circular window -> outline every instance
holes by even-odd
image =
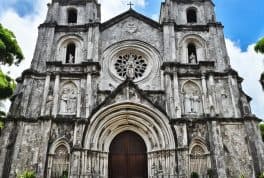
[[[129,53],[122,54],[117,57],[116,58],[114,63],[115,69],[118,75],[123,78],[137,79],[142,77],[146,71],[147,67],[147,62],[145,58],[141,55],[139,55],[131,52]]]

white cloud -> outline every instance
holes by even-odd
[[[128,10],[130,6],[126,5],[130,2],[127,0],[99,0],[99,3],[101,3],[102,21],[103,22],[110,19],[111,18],[115,16]],[[134,0],[133,3],[135,6],[144,7],[146,6],[146,1],[144,0]]]
[[[22,18],[18,16],[18,14],[11,9],[7,9],[3,12],[0,18],[0,22],[7,28],[13,31],[16,35],[19,43],[25,55],[26,59],[18,68],[16,67],[6,68],[6,71],[11,71],[11,76],[15,77],[19,77],[24,69],[31,67],[30,65],[34,50],[37,37],[37,28],[39,24],[43,23],[46,16],[47,9],[46,4],[51,0],[35,0],[35,9],[38,9],[37,13],[32,14]],[[228,50],[231,60],[232,67],[238,71],[241,76],[245,79],[243,83],[244,88],[247,94],[253,98],[252,104],[253,112],[257,114],[258,117],[264,118],[264,110],[263,108],[264,94],[258,81],[260,74],[264,69],[262,62],[263,56],[256,54],[253,49],[253,45],[249,46],[246,52],[242,52],[240,48],[233,42],[228,39],[226,41]],[[124,0],[100,0],[102,7],[102,20],[104,21],[113,17],[125,11],[129,8],[126,4],[130,1]],[[146,0],[137,0],[132,2],[138,6],[144,7],[146,4]],[[153,17],[157,18],[157,15],[153,15]]]
[[[246,51],[244,53],[236,44],[236,43],[228,39],[226,39],[226,43],[231,62],[231,66],[236,70],[237,70],[239,74],[243,79],[244,77],[244,81],[242,85],[244,90],[247,94],[253,98],[251,105],[254,113],[259,117],[263,119],[264,119],[264,111],[263,107],[264,97],[264,91],[263,91],[259,82],[260,76],[261,74],[264,70],[264,66],[263,62],[264,56],[262,55],[257,54],[254,50],[254,44],[250,45]]]

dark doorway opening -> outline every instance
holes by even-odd
[[[126,131],[116,136],[112,142],[110,146],[109,163],[109,178],[147,178],[148,176],[147,171],[148,173],[147,162],[147,153],[146,146],[143,139],[138,135],[135,133],[131,131]]]

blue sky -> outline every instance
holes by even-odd
[[[262,36],[264,36],[264,25],[263,21],[264,17],[264,9],[263,11],[264,4],[264,0],[253,0],[249,1],[245,0],[214,0],[216,7],[217,19],[224,24],[225,28],[224,30],[226,37],[237,43],[242,49],[242,50],[246,50],[247,46],[253,43],[258,40]],[[38,9],[35,8],[35,0],[0,0],[0,15],[6,9],[11,8],[14,10],[22,17],[36,13]],[[156,17],[159,13],[161,0],[147,0],[144,7],[140,6],[134,7],[140,12],[141,12],[150,17]],[[130,1],[123,0],[125,3]]]
[[[232,67],[239,72],[240,76],[245,79],[243,83],[244,91],[253,98],[252,104],[253,111],[257,116],[264,119],[264,111],[263,107],[264,99],[264,94],[258,81],[261,72],[264,71],[263,55],[259,55],[254,52],[254,43],[262,36],[264,36],[264,9],[264,0],[253,0],[249,1],[245,0],[214,0],[217,18],[225,27],[224,29],[228,51]],[[37,37],[37,26],[44,21],[46,14],[47,8],[46,4],[52,0],[0,0],[0,23],[11,30],[16,34],[18,41],[27,59],[21,64],[19,68],[14,67],[6,69],[8,70],[14,78],[20,76],[22,71],[29,67],[33,54]],[[106,20],[125,11],[129,8],[127,4],[129,0],[100,0],[102,7],[102,19]],[[151,18],[157,19],[159,15],[161,0],[131,0],[137,6],[133,7],[139,12]]]

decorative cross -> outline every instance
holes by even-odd
[[[130,6],[130,8],[131,10],[133,5],[134,5],[130,0],[129,4],[126,4]]]

